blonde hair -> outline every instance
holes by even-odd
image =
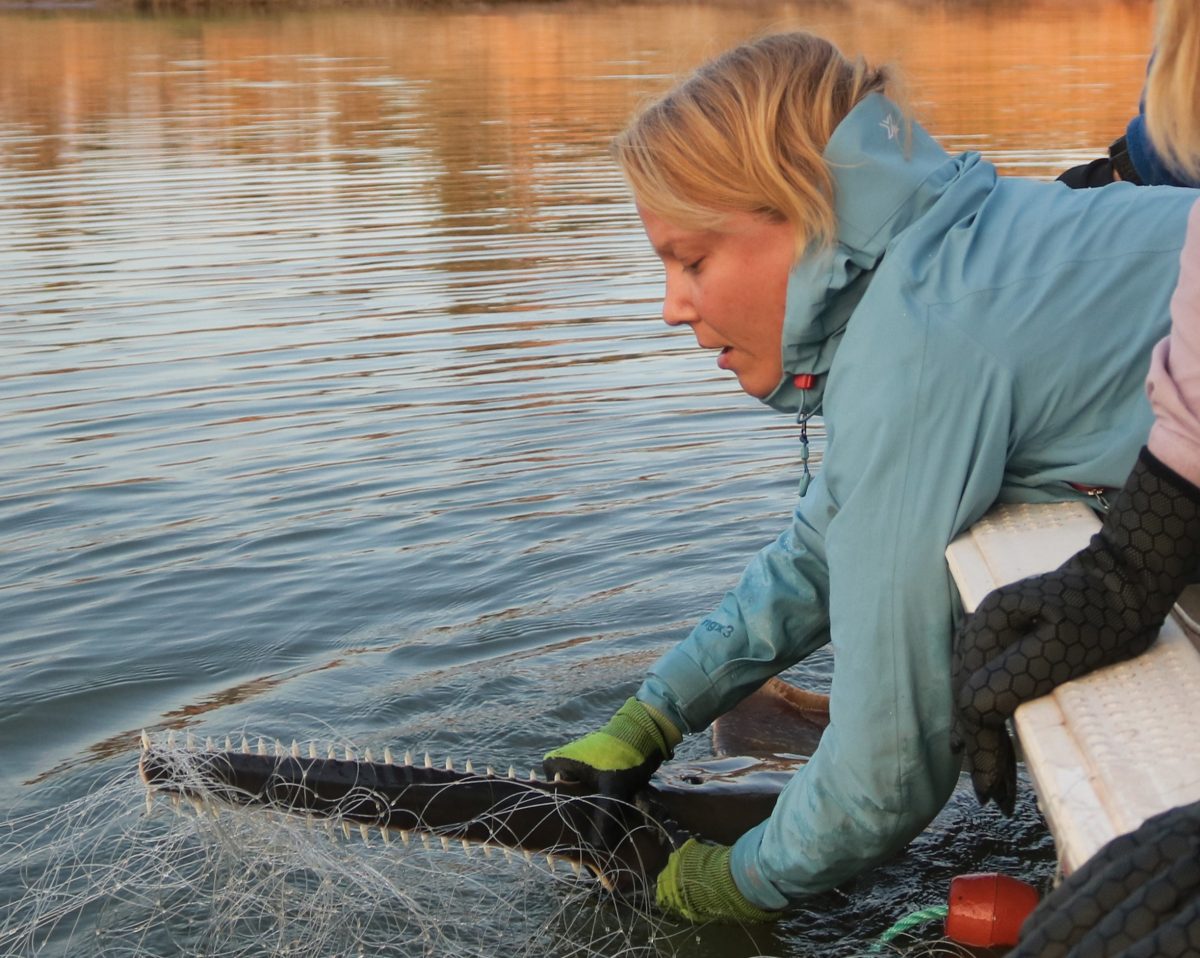
[[[612,151],[640,204],[666,221],[687,229],[718,229],[725,211],[758,213],[789,222],[796,229],[798,254],[812,240],[832,241],[835,235],[833,178],[822,154],[837,125],[868,93],[889,91],[894,81],[889,68],[870,68],[863,59],[847,60],[831,42],[804,32],[772,34],[730,50],[702,66],[667,94],[643,108],[613,141]]]
[[[1200,89],[1200,11],[1197,7],[1198,0],[1160,0],[1155,55],[1147,83],[1146,98],[1146,118],[1151,140],[1159,154],[1181,173],[1193,179],[1200,179],[1200,104],[1196,95]]]

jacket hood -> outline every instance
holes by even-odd
[[[821,399],[829,369],[848,320],[866,290],[872,273],[892,239],[915,222],[935,201],[964,168],[979,161],[974,153],[953,160],[919,125],[908,122],[900,108],[881,94],[871,94],[856,105],[837,127],[823,154],[834,178],[836,242],[810,247],[789,273],[782,346],[784,376],[777,388],[762,401],[781,411],[797,412],[802,401],[810,412]],[[817,378],[805,397],[793,384],[793,376],[808,373]]]

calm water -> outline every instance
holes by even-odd
[[[679,332],[657,322],[658,269],[604,146],[639,99],[702,58],[765,27],[804,27],[905,69],[917,113],[950,150],[979,149],[1012,174],[1046,177],[1099,153],[1135,108],[1150,37],[1148,2],[852,2],[511,6],[442,12],[377,10],[150,19],[75,11],[0,13],[0,798],[21,808],[80,793],[93,782],[130,774],[135,730],[169,727],[385,742],[529,765],[549,746],[602,720],[637,684],[647,665],[708,609],[789,515],[797,476],[794,426],[747,397]],[[862,891],[873,935],[904,913],[942,853],[936,846]],[[815,947],[801,921],[755,947],[801,955]],[[819,684],[827,666],[819,661],[799,676]],[[985,844],[974,858],[1012,852]]]

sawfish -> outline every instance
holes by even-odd
[[[204,748],[184,752],[153,745],[145,735],[138,769],[148,788],[197,801],[235,807],[258,807],[288,814],[337,821],[343,828],[378,829],[386,840],[397,834],[405,843],[414,835],[481,844],[566,861],[579,873],[589,872],[611,891],[639,891],[665,864],[667,858],[688,836],[728,844],[768,817],[780,792],[798,765],[811,756],[829,719],[827,697],[772,679],[713,726],[714,758],[704,762],[668,762],[647,786],[627,801],[600,795],[573,781],[479,770],[469,762],[457,771],[449,760],[441,767],[431,761],[395,760],[387,749],[383,761],[348,754],[344,757],[285,747]]]

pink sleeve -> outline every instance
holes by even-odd
[[[1191,483],[1200,486],[1200,203],[1196,204],[1190,213],[1186,240],[1181,255],[1180,277],[1171,302],[1172,327],[1169,336],[1154,348],[1147,384],[1147,391],[1156,418],[1147,444],[1152,454]]]

